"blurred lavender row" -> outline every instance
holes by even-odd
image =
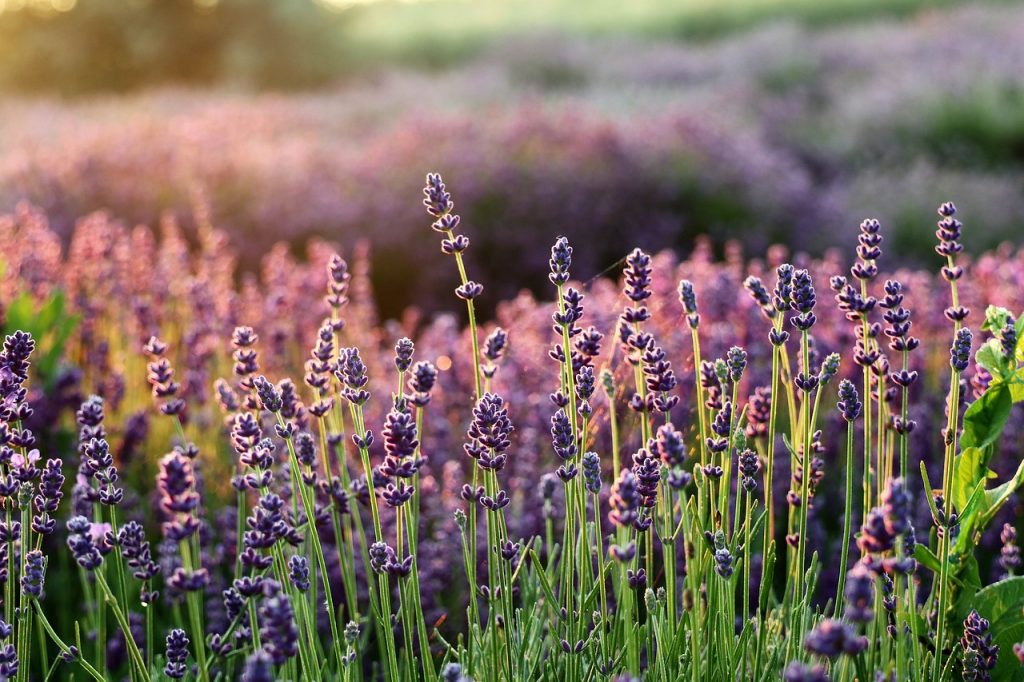
[[[713,43],[689,45],[622,38],[520,39],[492,46],[475,62],[441,73],[391,71],[320,94],[243,96],[162,91],[122,98],[83,101],[9,100],[0,105],[0,207],[11,211],[22,199],[42,208],[65,241],[79,217],[103,208],[128,224],[151,223],[165,211],[174,211],[193,246],[206,216],[225,231],[247,271],[281,238],[297,244],[321,235],[350,244],[364,238],[373,244],[373,275],[381,309],[393,315],[410,303],[437,310],[450,294],[438,268],[411,268],[431,244],[407,198],[418,189],[409,168],[437,167],[460,188],[460,208],[475,237],[467,257],[496,302],[543,280],[546,260],[537,246],[561,232],[575,244],[578,268],[595,273],[613,264],[631,247],[692,249],[697,234],[711,234],[719,251],[727,238],[739,239],[753,254],[780,240],[819,254],[828,246],[851,248],[864,203],[886,224],[892,263],[928,262],[928,227],[918,219],[947,195],[961,197],[960,208],[972,217],[975,251],[1019,238],[1024,130],[1024,8],[998,5],[936,10],[901,19],[816,31],[779,21]]]

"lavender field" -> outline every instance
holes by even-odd
[[[202,70],[184,85],[158,70],[152,33],[147,88],[130,90],[137,73],[66,99],[56,74],[74,61],[40,63],[52,90],[24,86],[18,61],[0,65],[0,140],[0,652],[0,679],[189,680],[812,682],[1024,681],[1024,569],[1019,546],[1024,478],[1024,74],[1024,7],[1013,3],[837,3],[832,14],[795,0],[745,6],[747,14],[640,3],[611,32],[600,3],[541,32],[488,25],[486,11],[470,3],[460,25],[446,2],[359,8],[338,15],[366,59],[329,82],[287,59],[275,67],[316,84],[297,92],[278,89],[270,47],[217,43],[260,79],[255,90]],[[0,7],[0,36],[28,30],[18,58],[33,54],[31,41],[105,24],[104,4]],[[188,8],[184,37],[202,47],[203,21],[262,17],[228,0]],[[407,63],[435,48],[421,36],[445,24],[437,65]],[[330,51],[308,27],[296,34],[323,60]],[[147,10],[139,4],[123,20],[135,33]]]

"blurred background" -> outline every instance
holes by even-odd
[[[933,207],[950,198],[962,209],[967,247],[975,253],[1024,238],[1024,4],[998,1],[836,0],[0,0],[0,212],[29,201],[66,237],[87,214],[101,209],[130,226],[175,215],[188,235],[206,218],[229,233],[242,269],[255,270],[272,244],[284,240],[300,255],[308,238],[319,235],[348,246],[365,239],[372,243],[374,286],[383,313],[393,316],[412,303],[430,310],[451,301],[451,273],[421,266],[423,251],[438,249],[419,201],[423,174],[436,169],[445,176],[472,241],[471,268],[487,286],[486,306],[526,288],[544,290],[548,245],[562,233],[575,243],[579,275],[597,275],[635,246],[689,252],[701,234],[720,252],[733,239],[752,257],[779,241],[817,255],[832,247],[850,250],[861,218],[875,215],[886,225],[886,264],[934,265]]]

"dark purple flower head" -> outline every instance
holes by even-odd
[[[441,217],[449,213],[454,207],[450,194],[446,189],[445,184],[439,173],[428,173],[426,177],[426,185],[423,190],[424,196],[423,203],[429,214],[435,217]]]
[[[291,602],[279,583],[270,579],[264,579],[263,584],[264,597],[259,611],[261,640],[264,648],[276,665],[281,665],[298,654],[298,631]]]
[[[857,419],[861,412],[863,406],[860,400],[856,386],[849,380],[845,379],[840,382],[838,392],[839,399],[837,406],[846,421],[851,422]]]
[[[335,373],[337,377],[344,385],[343,394],[347,400],[356,405],[361,405],[369,401],[370,395],[365,388],[369,380],[366,366],[362,361],[358,348],[351,347],[339,350],[339,366]]]
[[[487,455],[487,459],[492,461],[496,458],[503,455],[511,444],[510,437],[514,429],[508,416],[508,410],[503,398],[493,393],[484,393],[473,410],[473,418],[467,431],[468,443],[465,450],[472,456],[474,454]],[[484,461],[482,457],[477,462]]]
[[[666,467],[677,468],[683,465],[686,455],[686,445],[683,435],[670,424],[663,424],[656,433],[656,441],[653,449],[657,452],[660,459]]]
[[[549,280],[557,286],[561,286],[568,282],[570,274],[570,270],[573,250],[565,237],[559,237],[551,249],[551,256],[549,260]]]
[[[874,584],[875,578],[874,574],[864,562],[859,562],[848,572],[844,596],[846,600],[845,616],[849,621],[857,623],[867,623],[873,619]]]
[[[732,346],[727,353],[727,364],[729,371],[730,379],[734,382],[740,382],[747,365],[747,354],[745,350],[737,346]]]
[[[744,281],[743,285],[754,301],[768,318],[774,318],[775,314],[775,310],[771,296],[760,278],[753,276],[749,276]]]
[[[963,651],[963,680],[968,681],[988,682],[991,678],[990,671],[995,668],[998,656],[999,646],[993,643],[993,638],[989,630],[989,621],[979,615],[976,610],[972,610],[964,622],[964,633],[961,639],[961,644]]]
[[[414,394],[411,400],[413,404],[419,407],[424,407],[430,401],[430,394],[434,387],[437,376],[437,369],[432,363],[425,361],[419,361],[412,366],[412,375],[409,380],[409,388]]]
[[[801,269],[794,272],[793,294],[790,306],[798,314],[793,318],[792,323],[796,328],[802,331],[807,331],[816,323],[816,317],[813,312],[816,302],[815,292],[811,277],[807,270]]]
[[[37,599],[41,598],[44,586],[45,570],[45,559],[41,551],[34,549],[27,552],[25,556],[25,565],[23,574],[21,580],[21,586],[22,592],[32,598]]]
[[[301,592],[306,592],[310,587],[310,570],[307,558],[301,555],[294,555],[289,558],[288,564],[289,574],[289,579],[294,586]]]
[[[642,370],[650,404],[646,407],[664,413],[672,409],[678,402],[678,396],[665,395],[676,387],[677,381],[671,363],[663,349],[652,340],[641,355]]]
[[[739,454],[738,458],[739,470],[742,477],[741,483],[743,488],[748,492],[753,492],[757,486],[757,481],[756,476],[760,469],[760,465],[757,453],[749,449],[745,449]]]
[[[651,257],[636,247],[626,258],[626,267],[624,271],[625,283],[625,294],[633,303],[640,304],[651,296],[650,286],[651,264]]]
[[[950,351],[950,363],[955,372],[960,373],[964,372],[967,368],[969,364],[973,335],[969,328],[963,327],[957,331],[956,337]]]
[[[399,372],[404,372],[409,369],[412,363],[415,347],[413,342],[408,338],[404,337],[399,339],[395,346],[395,365]]]
[[[936,236],[939,242],[935,249],[940,256],[952,259],[964,248],[960,242],[963,224],[955,218],[956,208],[952,202],[946,202],[939,207],[938,212],[940,219],[937,224]]]
[[[637,479],[632,470],[624,468],[616,481],[612,486],[609,501],[610,510],[608,517],[613,524],[620,527],[635,526],[641,523],[640,515],[642,507],[642,500]]]
[[[272,413],[276,413],[282,411],[283,403],[281,393],[278,388],[263,375],[258,375],[253,381],[253,385],[261,404],[264,409]]]
[[[94,541],[93,525],[84,516],[74,516],[67,523],[68,535],[67,544],[75,560],[80,566],[88,571],[95,570],[102,562],[103,558]]]
[[[65,480],[62,470],[62,461],[58,459],[49,459],[43,469],[40,480],[38,494],[34,496],[33,501],[35,513],[32,520],[32,529],[36,532],[42,534],[52,533],[55,527],[55,521],[52,517],[56,512],[63,497],[62,487]]]
[[[678,287],[678,294],[680,302],[687,317],[687,321],[691,329],[695,329],[699,326],[700,318],[698,308],[697,299],[693,283],[688,280],[680,280]]]
[[[656,506],[658,487],[660,480],[660,461],[652,456],[647,449],[642,448],[633,454],[633,465],[632,469],[637,481],[637,490],[641,497],[641,505],[651,510]]]
[[[186,661],[188,656],[188,647],[190,642],[184,630],[180,629],[172,629],[166,637],[166,664],[164,672],[167,676],[173,679],[180,679],[184,678],[187,671]]]
[[[777,282],[772,297],[772,303],[777,312],[783,313],[792,306],[793,288],[793,279],[795,270],[792,265],[788,264],[779,265],[776,271],[777,275]]]
[[[554,452],[561,460],[570,460],[576,457],[577,451],[577,447],[574,436],[570,419],[565,410],[559,409],[550,419],[551,426],[550,430]]]
[[[0,356],[0,369],[6,370],[16,377],[19,384],[28,380],[29,359],[35,347],[35,342],[31,334],[17,329],[13,334],[6,336]]]
[[[793,660],[786,668],[783,673],[783,682],[831,682],[831,678],[827,674],[824,667],[820,666],[809,667],[802,663]]]
[[[241,678],[242,682],[275,682],[276,678],[273,668],[274,661],[270,654],[263,650],[257,650],[247,658],[244,667]]]
[[[144,528],[133,519],[120,528],[117,538],[117,543],[128,566],[133,572],[133,577],[141,581],[148,581],[157,575],[160,571],[160,566],[153,561],[149,542],[145,540]]]
[[[594,494],[600,493],[601,487],[601,469],[599,456],[594,452],[585,452],[582,459],[582,464],[585,484],[588,491]]]
[[[299,463],[308,467],[315,467],[317,462],[316,457],[317,453],[315,440],[309,432],[301,431],[294,438],[294,446]]]
[[[856,634],[848,625],[837,620],[828,619],[823,621],[808,634],[804,641],[804,645],[808,652],[832,659],[836,658],[843,653],[852,656],[859,655],[867,646],[867,639]]]

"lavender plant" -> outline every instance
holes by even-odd
[[[470,241],[440,175],[428,175],[424,203],[445,254],[453,257],[467,328],[446,319],[411,327],[377,323],[366,300],[365,269],[323,252],[318,267],[295,278],[286,258],[267,270],[276,295],[216,290],[231,285],[212,259],[178,292],[148,291],[130,321],[87,295],[97,280],[79,272],[79,305],[93,308],[65,356],[87,360],[79,385],[103,392],[72,403],[77,438],[60,432],[73,422],[58,409],[35,430],[34,341],[25,331],[9,334],[0,353],[0,577],[0,675],[25,681],[42,676],[269,680],[795,680],[1017,680],[1024,643],[1024,587],[1014,519],[1005,510],[1024,481],[1024,463],[1006,468],[1004,444],[1020,444],[1013,418],[1024,399],[1024,322],[1008,308],[990,304],[976,333],[967,326],[968,300],[978,305],[952,204],[941,206],[937,248],[945,291],[917,272],[881,278],[882,224],[864,220],[849,277],[837,274],[840,263],[766,263],[748,271],[692,261],[684,273],[638,248],[622,257],[623,283],[574,279],[573,246],[557,238],[547,263],[554,303],[519,302],[493,326],[476,319],[483,287],[469,279],[464,256]],[[119,370],[110,346],[121,324],[139,340]],[[829,281],[837,306],[819,303],[816,282]],[[250,328],[241,312],[265,306],[273,311]],[[144,444],[168,452],[155,464],[139,456]],[[74,596],[81,609],[59,609],[53,595]],[[134,416],[143,399],[159,420]],[[975,548],[994,540],[996,562]]]

